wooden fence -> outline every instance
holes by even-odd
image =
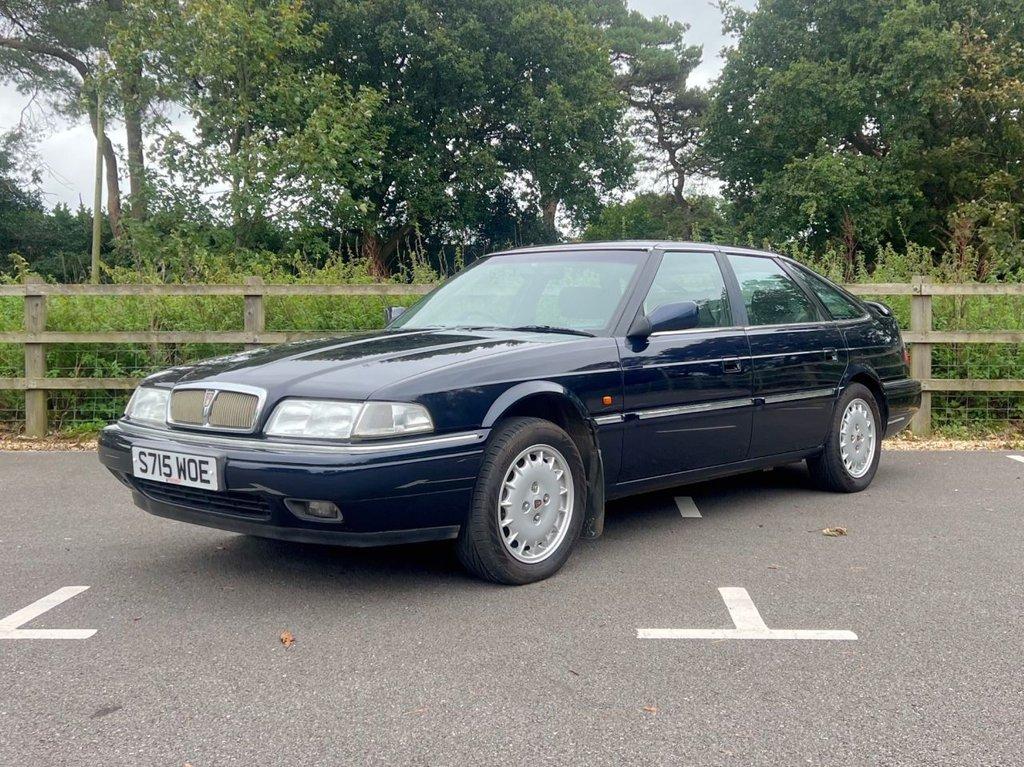
[[[243,284],[221,285],[76,284],[72,285],[49,284],[30,274],[21,285],[0,285],[0,296],[22,296],[24,300],[24,332],[0,332],[0,343],[24,345],[24,378],[0,378],[0,389],[25,391],[25,431],[28,436],[45,436],[47,429],[47,397],[50,390],[92,390],[133,389],[139,381],[135,378],[62,378],[46,377],[46,345],[55,344],[139,343],[144,344],[223,343],[253,346],[334,335],[329,332],[266,332],[264,302],[266,296],[404,296],[425,294],[433,286],[390,284],[299,285],[264,284],[259,278],[250,278]],[[867,284],[847,285],[852,293],[868,296],[910,295],[911,309],[910,327],[902,333],[911,350],[913,377],[923,382],[922,406],[911,427],[916,435],[931,433],[931,392],[1024,392],[1024,380],[932,379],[931,352],[935,344],[985,343],[1024,344],[1024,331],[935,331],[932,326],[932,296],[1024,296],[1024,284],[936,284],[917,276],[911,283]],[[46,330],[47,296],[240,296],[244,297],[243,331],[164,331],[67,332]]]

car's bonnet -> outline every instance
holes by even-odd
[[[330,397],[353,399],[364,399],[380,388],[450,365],[549,341],[534,334],[516,333],[430,330],[424,331],[362,333],[340,338],[299,342],[245,352],[168,370],[148,379],[149,383],[175,384],[205,382],[254,386],[266,390],[271,401],[287,396]],[[550,340],[558,340],[560,336],[550,336]]]

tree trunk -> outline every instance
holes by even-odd
[[[94,134],[102,142],[107,192],[107,216],[115,239],[119,238],[122,232],[121,223],[122,209],[117,160],[113,145],[105,133],[101,136],[97,136],[97,128],[95,104],[89,111],[90,121]]]
[[[140,102],[136,78],[141,78],[141,67],[133,67],[132,72],[123,80],[122,95],[124,106],[124,118],[127,140],[127,160],[130,190],[130,212],[133,219],[139,221],[145,220],[147,216],[147,197],[142,120],[142,106]]]
[[[111,228],[115,239],[119,238],[122,233],[121,221],[122,217],[121,198],[116,155],[112,144],[108,137],[103,135],[104,157],[107,191],[107,213]]]
[[[361,246],[361,256],[367,261],[369,274],[379,280],[389,279],[392,273],[391,267],[393,259],[404,239],[413,231],[414,227],[410,224],[404,224],[387,239],[382,240],[375,229],[368,229],[363,231]]]
[[[390,275],[383,253],[381,240],[375,230],[369,229],[363,231],[360,246],[361,257],[366,260],[369,275],[378,280],[387,279]]]
[[[558,231],[556,227],[556,219],[559,203],[559,199],[542,198],[541,202],[542,218],[543,224],[545,228],[550,234],[554,241],[558,239]]]

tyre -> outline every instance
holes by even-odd
[[[863,385],[854,382],[843,391],[837,402],[827,438],[822,453],[806,460],[812,478],[819,487],[836,492],[859,492],[869,486],[876,472],[880,456],[883,431],[878,404],[872,392]]]
[[[523,584],[542,580],[557,572],[566,562],[583,526],[587,489],[583,463],[575,444],[565,431],[553,423],[539,418],[512,418],[498,423],[488,442],[466,523],[461,527],[456,547],[460,561],[472,573],[484,579],[503,584]]]

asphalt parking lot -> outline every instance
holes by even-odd
[[[682,488],[677,491],[614,504],[602,539],[582,543],[562,574],[521,589],[487,585],[463,575],[448,544],[350,551],[258,540],[151,517],[133,507],[128,494],[88,453],[0,453],[0,764],[125,765],[387,764],[1018,765],[1024,762],[1024,463],[998,453],[886,453],[872,488],[858,495],[837,497],[812,490],[801,466]],[[743,589],[770,630],[851,631],[857,639],[638,638],[650,629],[741,629],[749,606],[728,611],[719,588]],[[25,608],[61,588],[89,587],[48,610]],[[95,631],[82,639],[19,636],[35,630]],[[845,527],[844,536],[822,535],[828,527]],[[285,630],[296,639],[288,648],[279,639]]]

